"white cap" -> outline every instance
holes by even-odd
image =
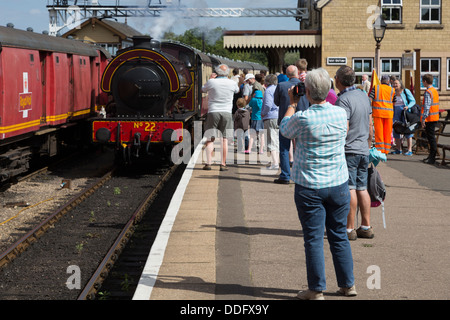
[[[254,78],[256,77],[252,74],[247,74],[245,77],[244,81],[246,81],[252,78]]]

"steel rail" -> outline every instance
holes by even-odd
[[[107,277],[109,272],[111,269],[133,234],[135,229],[135,225],[140,221],[159,192],[170,178],[177,168],[174,164],[171,169],[166,172],[157,185],[141,203],[120,233],[100,264],[78,297],[78,300],[93,300],[96,294]]]
[[[72,198],[62,207],[57,210],[43,221],[37,226],[26,234],[12,245],[0,255],[0,269],[12,261],[29,247],[29,246],[35,242],[62,217],[73,208],[87,198],[108,180],[111,178],[115,171],[115,167],[99,179],[90,184],[90,185]]]

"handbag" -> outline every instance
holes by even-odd
[[[419,107],[416,105],[409,110],[411,111],[403,110],[402,115],[402,120],[404,121],[398,121],[394,122],[393,127],[394,131],[398,134],[408,135],[410,134],[414,134],[416,130],[420,127],[420,111]]]

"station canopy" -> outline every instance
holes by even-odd
[[[224,48],[232,50],[244,50],[266,48],[283,48],[287,49],[304,48],[317,48],[321,46],[321,36],[320,31],[315,30],[283,31],[278,31],[241,30],[237,31],[224,31]]]

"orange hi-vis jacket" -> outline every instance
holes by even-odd
[[[374,87],[374,98],[372,101],[372,116],[382,118],[393,118],[394,112],[393,104],[393,100],[395,93],[395,89],[387,85],[383,84],[382,85],[378,85]]]
[[[439,95],[437,91],[434,87],[430,86],[425,92],[429,92],[431,99],[431,104],[428,117],[425,120],[425,122],[431,122],[438,121],[439,119]],[[422,105],[422,109],[421,113],[422,115],[424,111],[425,97],[424,97]],[[422,121],[422,117],[421,115],[421,119]]]

